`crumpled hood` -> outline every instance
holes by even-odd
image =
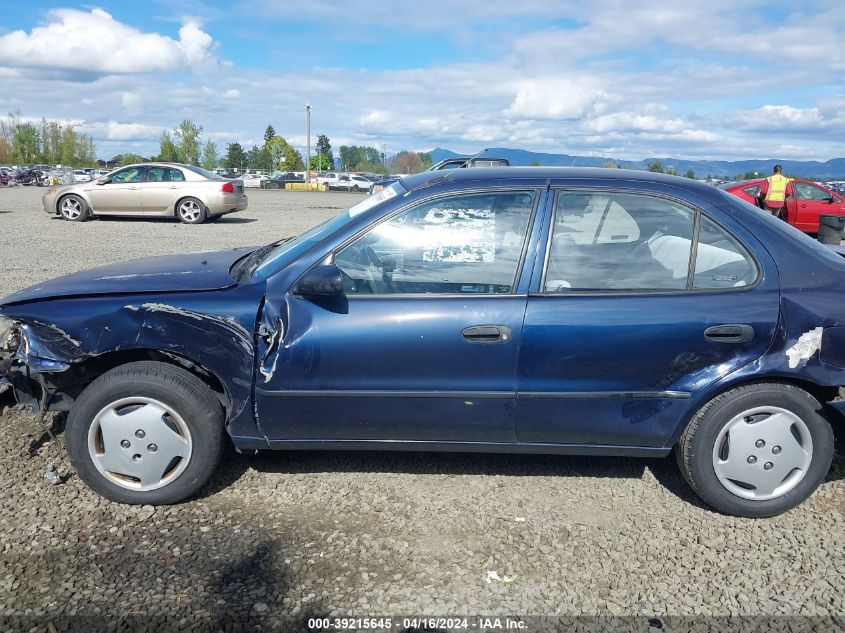
[[[59,297],[158,292],[200,291],[221,289],[237,285],[228,272],[234,262],[251,252],[255,248],[239,248],[220,251],[152,257],[103,266],[56,278],[19,291],[0,300],[0,306]]]

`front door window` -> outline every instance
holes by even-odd
[[[794,186],[799,198],[814,201],[827,201],[831,199],[831,195],[823,189],[810,183],[794,182]]]
[[[334,262],[345,273],[346,294],[507,294],[513,291],[534,204],[534,193],[506,191],[459,195],[441,198],[415,206],[367,231],[337,253]]]
[[[140,167],[130,167],[116,172],[110,176],[111,183],[137,183],[141,182],[145,168],[138,166]]]

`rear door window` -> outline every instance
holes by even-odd
[[[560,191],[557,196],[542,291],[549,293],[567,293],[575,291],[604,292],[682,291],[689,289],[728,289],[751,285],[757,280],[758,268],[750,252],[726,230],[696,210],[679,202],[652,195],[636,193]],[[696,216],[700,220],[696,235]]]
[[[680,204],[653,196],[624,193],[592,193],[563,191],[558,193],[544,285],[544,292],[597,291],[629,291],[685,289],[687,285],[694,226],[694,211]]]

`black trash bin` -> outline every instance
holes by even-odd
[[[824,244],[831,244],[838,245],[842,242],[845,231],[845,216],[835,215],[819,215],[819,231],[817,237],[818,241]]]

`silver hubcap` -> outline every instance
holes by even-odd
[[[74,198],[66,198],[62,201],[60,210],[63,216],[69,219],[76,219],[82,214],[82,207],[80,202]]]
[[[108,480],[124,488],[139,491],[148,491],[160,488],[172,482],[182,474],[190,461],[192,450],[192,442],[190,432],[183,419],[168,406],[156,400],[144,397],[123,398],[108,405],[95,416],[88,433],[88,446],[89,454],[97,470]]]
[[[715,474],[724,487],[732,493],[742,498],[761,501],[780,497],[795,488],[805,475],[812,461],[813,448],[811,435],[805,423],[793,412],[781,408],[768,406],[749,409],[736,416],[725,425],[716,440],[713,450],[713,463]]]
[[[194,201],[190,200],[182,203],[179,208],[180,215],[185,221],[192,222],[196,221],[200,217],[201,211],[201,207]]]

